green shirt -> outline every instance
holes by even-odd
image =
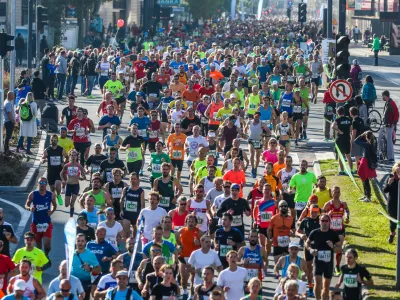
[[[107,90],[111,92],[114,96],[114,97],[119,98],[119,92],[123,90],[124,88],[124,87],[120,81],[118,80],[115,81],[109,80],[105,83],[104,88]]]
[[[158,154],[155,152],[154,152],[150,154],[151,164],[152,169],[151,174],[152,178],[158,178],[162,176],[161,168],[161,164],[164,162],[170,163],[172,161],[171,160],[168,154],[164,153]]]
[[[314,173],[310,172],[308,172],[305,174],[297,173],[291,178],[289,186],[290,186],[290,188],[296,187],[296,191],[294,201],[297,202],[307,202],[312,193],[313,187],[313,185],[317,183],[316,177]]]

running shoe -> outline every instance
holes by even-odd
[[[388,242],[388,243],[392,244],[394,240],[395,235],[391,235],[393,234],[389,235]]]
[[[295,146],[298,146],[298,140],[296,138],[295,142]]]
[[[372,200],[367,197],[363,197],[365,198],[359,201],[364,202],[372,202],[370,201]]]
[[[307,293],[307,297],[314,298],[314,293],[313,289],[309,289],[309,291]]]
[[[252,177],[255,178],[256,178],[257,174],[256,176],[256,169],[252,169],[251,174],[252,172]]]
[[[340,267],[338,266],[335,267],[335,272],[338,277],[341,273]]]
[[[307,140],[307,135],[305,131],[303,134],[303,139],[306,140]]]
[[[329,142],[329,139],[328,138],[324,138],[323,141],[325,142]]]
[[[143,175],[143,170],[140,170],[139,173],[139,175]]]
[[[61,195],[57,195],[58,204],[59,206],[63,205],[63,200]]]

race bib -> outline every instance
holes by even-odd
[[[318,74],[314,74],[313,73],[312,78],[315,79],[319,78],[319,75]]]
[[[149,97],[156,98],[157,96],[158,95],[154,93],[151,93],[150,92]]]
[[[175,158],[181,158],[182,156],[182,151],[180,150],[173,150],[172,153],[172,157]]]
[[[158,138],[158,131],[156,130],[152,130],[151,132],[150,130],[149,137],[152,138]]]
[[[129,151],[128,154],[128,158],[131,159],[137,159],[138,155],[139,154],[135,151]]]
[[[253,103],[250,103],[249,106],[250,111],[251,110],[255,110],[257,108],[257,104]]]
[[[96,230],[97,226],[97,223],[87,223],[87,226],[92,228]]]
[[[242,216],[240,215],[233,215],[233,219],[232,226],[239,226],[243,225],[242,218]]]
[[[259,269],[247,269],[247,273],[245,281],[247,282],[251,279],[255,277],[256,278],[258,278]]]
[[[330,229],[335,230],[342,230],[343,228],[343,219],[341,218],[332,218],[331,221],[330,225]]]
[[[300,210],[302,211],[306,206],[307,202],[296,202],[295,205],[295,210]]]
[[[145,129],[142,129],[138,130],[138,135],[142,137],[146,137],[147,135],[147,130]]]
[[[254,85],[258,84],[258,79],[256,78],[251,78],[251,83]]]
[[[291,101],[292,100],[287,99],[283,99],[282,102],[282,107],[290,107]]]
[[[202,116],[201,119],[201,123],[203,124],[207,124],[208,123],[208,119],[206,117]]]
[[[135,276],[135,272],[132,270],[129,277],[129,283],[137,283],[136,277]]]
[[[38,233],[41,233],[46,232],[49,226],[49,224],[47,223],[39,223],[41,224],[36,224],[36,229]]]
[[[198,226],[202,226],[204,222],[204,217],[202,216],[197,215],[196,218],[197,216],[197,224]]]
[[[252,140],[253,147],[256,148],[260,148],[261,142],[260,140]]]
[[[100,168],[100,166],[98,166],[92,165],[91,172],[92,170],[92,174],[93,173],[99,172]]]
[[[272,212],[270,211],[265,211],[267,212],[262,212],[261,215],[261,221],[264,222],[269,222],[272,217]]]
[[[85,134],[85,128],[84,128],[81,127],[77,128],[75,132],[76,134],[76,136],[84,136]]]
[[[100,76],[108,76],[108,70],[102,70],[100,74],[102,75]]]
[[[166,111],[169,105],[169,103],[162,103],[162,110],[165,111]]]
[[[137,212],[138,204],[137,202],[133,201],[126,201],[126,211],[131,212]]]
[[[112,172],[106,172],[106,178],[107,182],[109,182],[113,181]]]
[[[213,119],[217,119],[217,112],[214,112],[213,115]]]
[[[326,262],[330,262],[331,260],[331,251],[327,250],[323,251],[318,251],[318,260],[321,261]]]
[[[343,277],[344,285],[349,288],[357,288],[358,286],[357,278],[357,274],[344,274]]]
[[[60,166],[61,164],[61,157],[59,156],[51,156],[50,159],[50,165],[53,166]]]
[[[265,125],[266,127],[270,127],[271,123],[271,121],[269,120],[263,120],[261,121],[262,125]]]
[[[163,207],[169,207],[170,203],[170,197],[162,197],[160,200],[159,205]]]
[[[122,192],[122,188],[112,188],[111,191],[112,198],[117,199],[121,198]]]
[[[68,175],[71,176],[77,176],[78,174],[79,168],[77,167],[68,167]]]
[[[191,101],[186,101],[187,105],[187,108],[193,108],[193,102]]]
[[[226,257],[226,254],[234,248],[230,245],[220,245],[220,256],[222,257]]]
[[[293,108],[293,112],[296,113],[301,113],[302,111],[302,107],[300,106],[294,106]]]
[[[328,106],[327,109],[327,113],[325,114],[329,115],[333,115],[334,114],[333,107],[332,106]]]
[[[287,76],[287,82],[294,82],[294,77],[292,76]],[[299,75],[301,74],[298,75],[300,76],[303,74]]]
[[[152,172],[156,173],[160,173],[161,171],[161,164],[152,164]]]
[[[289,236],[278,236],[277,239],[279,248],[280,247],[288,247],[290,242],[290,240]]]

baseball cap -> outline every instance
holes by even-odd
[[[78,216],[78,220],[82,218],[86,220],[87,220],[87,214],[85,213],[80,213]]]
[[[24,234],[24,238],[28,238],[26,237],[31,238],[35,238],[35,234],[32,232],[27,232]]]
[[[67,131],[67,127],[64,126],[59,129],[62,131]]]
[[[299,244],[295,242],[291,242],[289,245],[289,249],[293,247],[300,248]]]
[[[231,186],[231,190],[236,189],[236,190],[240,190],[240,188],[239,184],[232,184]]]
[[[136,93],[136,96],[140,96],[144,97],[146,95],[144,93],[140,91],[141,92]]]
[[[311,201],[318,201],[318,196],[316,195],[311,195],[308,200]]]
[[[273,80],[272,85],[274,85],[278,86],[278,82],[276,81],[274,81]]]
[[[101,144],[100,143],[96,143],[94,147],[97,148],[102,148]]]
[[[110,212],[110,211],[114,212],[114,209],[111,207],[109,207],[105,209],[105,213]]]
[[[15,281],[13,286],[13,290],[16,291],[25,291],[27,287],[25,281],[21,279],[19,279]]]
[[[124,270],[119,271],[117,272],[116,277],[123,276],[127,276],[128,278],[128,272]]]
[[[235,94],[231,94],[230,97],[231,98],[236,99],[236,95]]]

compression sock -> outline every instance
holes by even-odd
[[[70,207],[70,217],[73,217],[74,213],[74,207]]]
[[[341,262],[342,254],[343,253],[336,253],[336,266],[339,266]]]

